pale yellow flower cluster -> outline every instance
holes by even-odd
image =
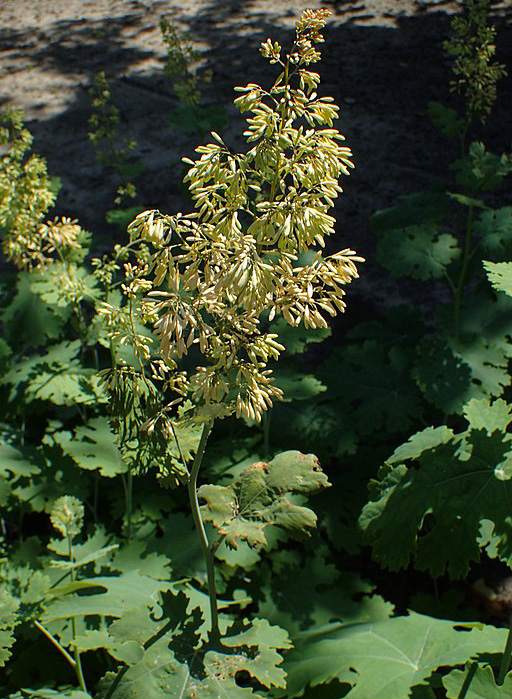
[[[327,326],[326,318],[344,310],[344,286],[358,276],[356,263],[362,261],[350,248],[329,256],[310,252],[315,245],[323,247],[325,238],[334,232],[335,220],[328,212],[342,189],[337,180],[352,169],[351,150],[338,144],[344,138],[332,125],[339,111],[330,98],[317,96],[319,76],[304,67],[316,59],[314,45],[322,40],[321,33],[328,11],[306,11],[298,22],[296,41],[284,60],[280,44],[269,40],[262,45],[262,54],[283,69],[270,91],[252,83],[238,90],[243,94],[234,101],[241,110],[250,112],[245,133],[250,149],[245,153],[233,153],[218,134],[211,134],[216,142],[197,148],[198,160],[185,160],[191,166],[186,177],[197,211],[192,215],[167,216],[153,210],[140,214],[129,227],[132,248],[140,245],[151,250],[131,277],[138,280],[138,290],[147,292],[140,303],[140,317],[151,322],[160,342],[160,356],[167,364],[190,353],[204,362],[181,378],[181,390],[187,385],[191,399],[201,406],[222,406],[225,412],[257,421],[282,393],[273,383],[268,361],[277,360],[284,348],[266,325],[281,313],[288,323],[314,328]],[[310,261],[306,264],[301,261],[300,254],[309,253]]]

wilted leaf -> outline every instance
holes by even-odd
[[[286,496],[294,493],[307,494],[328,486],[327,478],[320,469],[316,457],[293,451],[289,451],[278,455],[269,463],[258,462],[245,469],[231,486],[202,485],[197,493],[205,503],[201,508],[203,519],[211,522],[225,539],[227,545],[237,549],[238,540],[245,540],[251,546],[258,547],[266,545],[265,528],[272,525],[284,528],[290,535],[303,536],[316,524],[316,516],[312,510],[292,502]]]

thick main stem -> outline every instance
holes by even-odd
[[[195,525],[199,538],[207,570],[207,579],[211,616],[210,641],[215,644],[220,638],[218,615],[214,557],[210,548],[203,521],[201,515],[199,502],[197,492],[197,481],[199,472],[202,462],[207,441],[213,426],[213,419],[204,424],[199,444],[193,464],[188,482],[188,491],[191,509]]]

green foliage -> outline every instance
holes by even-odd
[[[503,699],[511,693],[512,689],[512,674],[508,674],[503,684],[498,686],[490,666],[478,666],[472,679],[469,689],[465,695],[467,699]],[[468,667],[465,671],[453,670],[443,679],[443,684],[447,691],[447,699],[458,699],[467,674],[471,670]]]
[[[480,629],[456,625],[452,622],[411,613],[407,616],[360,624],[333,624],[314,632],[307,632],[301,636],[297,646],[287,658],[286,668],[289,675],[288,686],[289,696],[300,696],[308,684],[313,686],[336,679],[353,687],[346,696],[352,699],[365,699],[370,696],[379,699],[408,699],[413,688],[426,684],[433,673],[441,666],[458,664],[480,652],[497,652],[503,645],[507,631],[492,628]]]
[[[470,562],[480,558],[480,531],[485,519],[493,523],[493,532],[499,540],[497,555],[508,562],[512,554],[508,533],[509,501],[508,481],[512,473],[512,456],[506,430],[512,420],[511,409],[502,399],[493,402],[473,400],[465,407],[465,416],[469,424],[466,431],[456,434],[446,428],[428,429],[416,435],[389,458],[372,487],[372,500],[366,505],[361,516],[361,525],[373,545],[375,555],[393,570],[407,566],[411,556],[415,556],[417,568],[430,571],[434,577],[448,572],[452,578],[466,576]],[[400,547],[392,546],[400,536]]]
[[[372,217],[379,262],[396,278],[413,280],[399,288],[400,305],[365,308],[363,319],[319,351],[317,343],[331,336],[327,320],[344,309],[345,285],[357,276],[358,257],[349,249],[329,254],[320,248],[336,228],[331,208],[353,163],[334,124],[338,107],[321,95],[320,76],[309,68],[318,58],[327,11],[305,11],[296,25],[296,39],[288,54],[270,38],[260,52],[280,73],[268,89],[253,83],[239,89],[235,105],[247,115],[246,148],[238,153],[214,132],[213,142],[199,147],[186,175],[195,213],[170,215],[124,204],[137,195],[132,181],[142,170],[118,130],[120,119],[103,74],[95,80],[90,138],[121,185],[107,220],[129,238],[90,260],[91,235],[70,218],[43,219],[56,191],[43,159],[29,154],[30,137],[18,115],[6,116],[0,178],[0,212],[5,251],[20,269],[2,294],[0,457],[0,689],[5,697],[104,699],[323,697],[446,699],[506,697],[510,692],[510,638],[505,630],[479,621],[467,590],[487,558],[506,571],[512,564],[510,534],[511,422],[509,361],[512,354],[511,207],[500,205],[500,189],[511,170],[510,156],[491,153],[481,141],[466,144],[470,121],[487,116],[501,68],[492,63],[493,33],[483,26],[485,3],[468,0],[465,15],[454,22],[457,83],[468,99],[465,115],[437,103],[429,107],[430,118],[445,136],[460,138],[461,156],[434,191],[409,194]],[[197,133],[220,127],[224,111],[200,106],[200,74],[193,65],[199,57],[175,28],[164,21],[162,31],[168,51],[167,69],[181,103],[171,116],[177,126]],[[496,609],[507,604],[506,581],[492,590],[489,580],[475,586]],[[399,578],[388,572],[408,567]]]

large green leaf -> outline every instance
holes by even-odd
[[[467,335],[462,339],[456,340],[442,336],[428,337],[418,345],[416,362],[412,374],[427,399],[447,414],[460,413],[465,403],[474,398],[486,398],[499,397],[510,383],[510,376],[508,370],[509,361],[512,356],[512,346],[507,336],[486,337],[481,335]]]
[[[79,467],[88,470],[99,470],[102,476],[112,477],[127,471],[127,466],[124,462],[114,436],[111,431],[108,420],[104,417],[97,417],[76,429],[74,435],[67,431],[54,433],[51,438],[61,447],[65,454],[69,455]]]
[[[315,686],[335,679],[354,685],[346,696],[350,699],[409,699],[412,687],[426,685],[430,675],[440,667],[463,663],[478,653],[497,652],[502,649],[507,631],[489,626],[482,628],[464,628],[459,622],[445,621],[412,613],[408,616],[355,625],[332,624],[323,629],[315,629],[296,639],[296,646],[286,658],[285,668],[288,673],[288,697],[301,695],[308,685]]]
[[[510,510],[512,459],[510,436],[503,430],[512,420],[510,409],[504,414],[502,401],[495,407],[486,401],[472,401],[467,408],[467,417],[471,421],[467,431],[451,437],[447,431],[436,432],[437,440],[424,440],[421,433],[413,438],[417,448],[402,446],[393,456],[372,484],[372,499],[364,509],[359,521],[373,547],[375,556],[392,570],[407,566],[412,555],[420,569],[429,570],[435,577],[447,571],[452,577],[462,577],[467,573],[470,562],[480,560],[480,529],[485,519],[494,523],[494,535],[499,538],[498,555],[507,560],[512,554],[512,538],[510,532]],[[410,467],[398,462],[400,456]]]
[[[124,675],[115,694],[123,699],[139,699],[142,694],[149,699],[230,699],[250,699],[258,695],[249,687],[241,687],[236,681],[238,673],[247,673],[265,687],[285,687],[285,672],[279,667],[283,661],[279,651],[291,647],[286,632],[264,620],[256,619],[245,627],[222,637],[226,651],[208,651],[201,662],[193,652],[188,656],[181,639],[171,632],[166,633],[145,651],[141,660],[133,664]],[[144,635],[139,631],[147,628],[147,620],[131,614],[113,623],[111,632],[117,640],[136,637],[141,644]],[[99,699],[103,698],[115,677],[115,673],[108,673],[100,683]],[[177,662],[174,648],[180,649],[180,655],[184,654],[189,663]],[[154,627],[163,626],[159,621]]]
[[[54,621],[94,615],[111,618],[118,618],[123,616],[127,611],[145,606],[151,610],[158,610],[160,593],[173,588],[173,583],[157,580],[134,571],[118,576],[102,576],[81,580],[75,584],[77,590],[86,589],[87,595],[70,594],[48,604],[43,619],[43,623],[48,624]]]
[[[377,256],[380,263],[388,269],[396,277],[408,276],[414,279],[424,280],[442,278],[450,264],[460,256],[460,249],[456,238],[448,233],[440,233],[436,225],[432,224],[424,224],[411,226],[401,229],[393,230],[385,234],[379,241],[377,247]]]
[[[350,419],[356,432],[365,436],[375,431],[402,432],[421,418],[423,410],[420,391],[411,377],[412,362],[414,350],[402,344],[389,347],[381,342],[369,340],[363,343],[354,344],[334,353],[324,364],[319,372],[319,377],[328,388],[326,396],[336,402],[342,420]]]
[[[505,260],[510,258],[512,250],[512,207],[508,206],[497,210],[489,210],[481,212],[478,220],[474,226],[474,231],[481,239],[481,245],[486,256],[491,255],[496,261]]]
[[[2,315],[5,337],[11,342],[14,347],[37,347],[44,344],[48,339],[56,339],[61,335],[64,323],[68,315],[67,309],[58,309],[47,304],[36,294],[31,290],[31,273],[23,272],[18,275],[17,294]]]
[[[508,673],[502,686],[497,686],[492,668],[489,666],[483,666],[479,665],[476,669],[468,689],[464,696],[465,699],[506,699],[512,696],[512,673]],[[462,687],[470,669],[468,666],[464,671],[457,670],[453,670],[443,678],[443,684],[447,692],[447,699],[459,699]]]
[[[16,363],[2,378],[2,383],[12,386],[11,399],[23,386],[25,401],[47,400],[57,405],[94,404],[105,402],[106,398],[99,386],[95,370],[82,367],[79,359],[80,347],[80,342],[76,340],[62,342],[51,346],[46,352],[30,357],[25,357]]]
[[[204,485],[199,488],[199,496],[204,502],[201,508],[203,520],[211,522],[230,547],[237,548],[239,539],[246,541],[251,546],[258,547],[267,545],[265,530],[270,525],[278,526],[294,536],[303,536],[316,525],[316,515],[309,508],[296,504],[287,498],[288,494],[309,494],[329,485],[328,480],[319,467],[318,461],[314,455],[305,455],[296,451],[290,451],[277,455],[270,463],[258,462],[245,469],[230,486]]]
[[[19,692],[9,695],[8,699],[92,699],[92,695],[70,686],[62,686],[55,689],[46,687],[35,690],[26,688],[24,688]]]

